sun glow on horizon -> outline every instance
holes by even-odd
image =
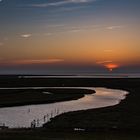
[[[140,9],[139,11],[140,1],[136,0],[126,0],[125,2],[113,0],[66,0],[45,0],[36,1],[34,0],[27,1],[11,0],[0,0],[0,18],[2,19],[0,23],[0,72],[6,70],[10,73],[12,69],[18,70],[19,67],[24,67],[25,71],[32,69],[38,70],[39,69],[44,70],[51,68],[56,71],[61,68],[65,73],[65,69],[70,67],[71,70],[84,69],[90,69],[98,73],[100,71],[107,72],[106,70],[111,72],[113,70],[126,72],[126,70],[135,72],[140,71],[140,41],[139,37],[140,31]]]
[[[120,66],[118,64],[111,63],[104,65],[110,72],[114,71],[112,70],[118,68]]]

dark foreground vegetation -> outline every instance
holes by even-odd
[[[34,130],[4,130],[0,131],[0,140],[139,140],[140,138],[140,136],[138,134],[128,133],[123,133],[112,131],[104,132],[106,131],[95,132],[97,131],[89,132],[83,132],[65,131],[47,131],[44,129],[38,129]]]
[[[19,79],[14,76],[5,78],[1,76],[0,85],[1,87],[34,86],[63,86],[98,87],[106,87],[116,89],[120,89],[125,90],[130,92],[126,99],[122,101],[119,105],[98,109],[92,109],[84,111],[80,111],[63,114],[52,119],[52,121],[44,125],[44,128],[31,130],[2,130],[0,133],[0,139],[29,139],[37,139],[42,140],[47,139],[47,140],[51,139],[55,140],[55,139],[59,140],[59,139],[63,140],[67,139],[68,140],[95,140],[93,139],[100,140],[129,140],[139,140],[140,136],[139,131],[140,133],[140,79],[136,78],[131,79],[127,78],[126,79],[122,78],[108,78],[110,79],[103,78],[85,79],[87,78],[81,79],[77,79],[73,78],[67,79],[59,78],[48,79],[50,78],[44,79]],[[80,128],[86,131],[75,132],[73,128]]]
[[[140,131],[140,79],[95,79],[98,81],[93,80],[93,85],[100,86],[104,86],[109,88],[113,88],[122,89],[130,92],[126,99],[122,101],[119,105],[97,109],[92,109],[84,111],[71,112],[66,114],[63,114],[54,118],[50,123],[44,125],[44,127],[53,129],[68,129],[70,130],[74,128],[81,128],[89,131],[100,130],[108,130],[127,131],[132,132]],[[100,83],[97,82],[101,81],[100,82]]]

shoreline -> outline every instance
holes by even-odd
[[[87,94],[92,94],[96,92],[94,90],[84,89],[68,89],[70,88],[65,89],[56,87],[57,88],[41,87],[19,87],[21,88],[17,87],[19,88],[0,88],[0,92],[3,92],[1,93],[0,94],[0,108],[15,107],[21,106],[34,105],[48,104],[53,103],[59,102],[66,101],[76,100],[81,98],[85,96]],[[49,92],[53,94],[46,94],[43,92]]]
[[[140,129],[140,121],[137,119],[139,118],[135,119],[132,120],[130,116],[135,117],[131,112],[127,112],[125,113],[123,104],[127,104],[131,103],[129,101],[131,97],[135,92],[131,91],[133,90],[126,89],[122,89],[128,92],[130,93],[126,95],[126,99],[125,100],[121,100],[119,104],[112,106],[105,107],[101,108],[84,110],[69,112],[65,114],[61,114],[52,119],[51,122],[44,124],[44,128],[48,130],[49,131],[71,131],[75,129],[73,128],[83,129],[87,132],[110,132],[108,131],[122,132],[127,133],[125,132],[139,133]],[[136,113],[140,114],[140,112],[138,109],[135,113],[136,116]],[[102,115],[105,115],[105,123]],[[84,123],[85,119],[87,124],[85,126]],[[131,114],[132,115],[127,115],[127,113]],[[90,117],[86,116],[87,113]],[[123,117],[121,118],[120,118],[120,114]],[[110,119],[113,118],[113,121]],[[124,119],[122,120],[118,120],[120,119]],[[126,109],[129,110],[129,108]],[[117,116],[116,113],[117,113],[118,113]],[[119,119],[118,116],[118,114],[119,115]],[[116,116],[115,117],[115,118],[112,117]],[[81,120],[78,119],[81,118]],[[114,88],[117,89],[119,88]],[[93,124],[95,125],[90,125]],[[73,122],[74,120],[74,124]],[[111,126],[110,124],[111,122]]]
[[[10,128],[27,127],[27,128],[31,126],[29,122],[33,122],[31,121],[35,119],[38,120],[35,126],[38,127],[42,127],[43,124],[50,121],[54,117],[67,112],[70,112],[82,110],[86,110],[96,108],[101,108],[109,106],[113,106],[120,103],[120,100],[124,100],[127,93],[127,92],[122,90],[118,90],[103,88],[99,87],[101,88],[85,87],[86,88],[78,87],[79,88],[73,87],[66,87],[62,88],[62,87],[58,89],[64,90],[64,89],[73,90],[82,90],[80,89],[96,91],[95,93],[91,94],[87,94],[83,97],[77,100],[64,101],[60,102],[52,103],[48,104],[34,105],[30,105],[18,107],[14,107],[4,108],[0,109],[0,113],[3,117],[0,116],[1,123],[2,122],[6,122],[6,125]],[[53,87],[51,89],[57,89],[59,88]],[[13,115],[9,113],[13,111]],[[19,116],[23,116],[21,120]],[[9,116],[8,118],[6,115],[6,114]],[[44,115],[45,117],[45,122],[44,119]],[[38,87],[35,88],[38,89]],[[12,120],[12,122],[9,121]]]
[[[8,83],[10,87],[14,87],[23,85],[24,86],[30,85],[35,86],[62,86],[65,82],[65,86],[82,86],[105,87],[115,89],[120,89],[125,90],[129,92],[126,99],[121,102],[117,105],[112,107],[107,107],[99,109],[92,109],[84,111],[78,111],[64,114],[54,119],[50,127],[37,129],[27,129],[1,130],[0,132],[2,135],[0,136],[1,140],[3,138],[12,139],[10,138],[18,139],[24,136],[28,139],[35,138],[36,134],[38,135],[38,139],[55,138],[54,134],[58,134],[56,139],[59,138],[63,140],[66,138],[74,139],[76,134],[82,135],[83,139],[89,137],[91,133],[91,139],[99,139],[104,140],[104,138],[109,139],[110,135],[113,140],[121,139],[124,140],[124,139],[129,140],[129,139],[138,140],[140,139],[140,133],[139,135],[140,127],[140,118],[139,120],[140,113],[139,109],[140,103],[140,78],[129,78],[125,79],[123,78],[117,79],[113,78],[109,79],[104,78],[82,79],[75,79],[77,78],[69,79],[63,79],[59,78],[49,79],[35,79],[33,80],[29,79],[23,80],[19,82],[19,80],[15,78],[8,78],[8,82],[6,77],[3,82],[1,80],[0,82],[1,87],[4,87]],[[72,125],[78,127],[88,127],[87,132],[74,132],[71,128]],[[69,132],[75,136],[72,138],[69,137]],[[77,135],[76,139],[82,140],[82,138]],[[58,119],[61,124],[61,127],[58,127]],[[114,133],[117,134],[117,138],[114,137]],[[56,126],[53,130],[51,126]],[[103,138],[100,138],[100,135],[103,135]],[[95,127],[97,128],[95,131]],[[116,126],[118,127],[111,127]],[[19,134],[19,136],[16,135]]]

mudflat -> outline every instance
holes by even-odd
[[[37,87],[41,86],[42,87],[46,86],[59,87],[63,86],[70,87],[70,86],[74,87],[105,87],[115,89],[120,89],[125,90],[129,92],[126,99],[119,104],[115,106],[102,108],[98,109],[91,109],[89,110],[72,112],[60,115],[54,118],[48,123],[44,125],[44,128],[35,129],[19,130],[18,129],[14,130],[0,130],[0,139],[22,139],[22,136],[26,137],[26,139],[55,139],[67,139],[72,140],[76,139],[83,140],[97,138],[100,140],[107,139],[111,140],[112,139],[127,139],[127,140],[131,139],[136,140],[140,138],[139,132],[140,128],[140,108],[139,110],[140,102],[140,79],[138,78],[80,78],[49,78],[43,79],[45,78],[24,79],[20,79],[16,76],[11,76],[6,77],[2,76],[0,79],[0,87],[33,87],[37,86]],[[85,130],[84,132],[75,132],[73,128],[81,128]],[[58,137],[54,136],[55,133]]]

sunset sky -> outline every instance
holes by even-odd
[[[21,73],[32,74],[48,74],[50,71],[56,73],[78,72],[78,71],[96,73],[112,71],[125,73],[130,72],[136,73],[140,71],[140,0],[0,0],[0,74],[16,74]]]

